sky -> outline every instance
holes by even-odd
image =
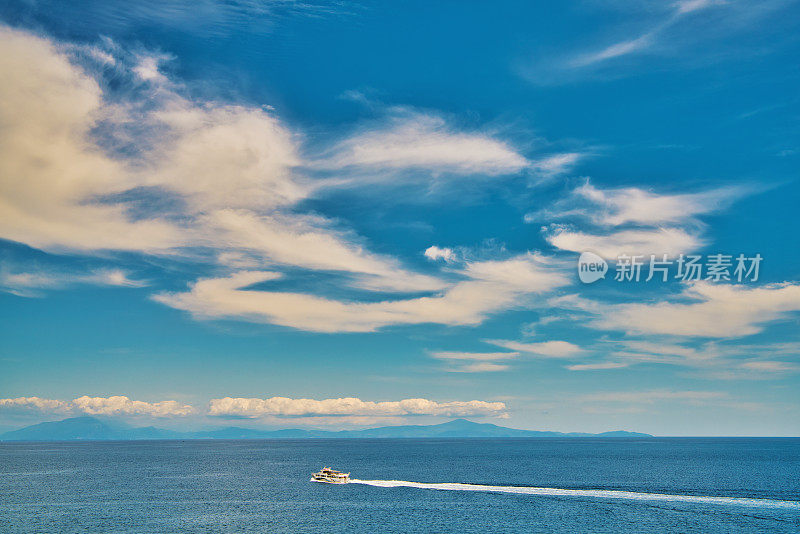
[[[800,436],[800,241],[797,236],[800,156],[798,80],[800,4],[785,0],[474,2],[104,1],[11,0],[0,6],[0,416],[0,430],[81,415],[112,417],[131,424],[180,429],[226,427],[335,429],[442,422],[458,417],[517,428],[590,432],[624,429],[661,435]]]

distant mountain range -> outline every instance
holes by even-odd
[[[575,437],[653,437],[648,434],[623,431],[606,432],[598,434],[519,430],[486,423],[476,423],[460,418],[443,424],[391,426],[361,430],[333,431],[297,429],[275,430],[263,430],[234,427],[228,427],[209,431],[179,432],[153,427],[135,427],[87,416],[52,422],[42,423],[0,434],[0,441],[48,441],[103,440],[226,439],[292,439],[315,438],[442,438]]]

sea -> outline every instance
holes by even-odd
[[[604,533],[653,532],[800,532],[800,439],[750,438],[531,438],[522,439],[382,439],[226,440],[0,443],[0,533],[307,533],[356,532],[375,533],[600,532]],[[309,474],[325,466],[351,473],[352,482],[340,485],[311,482]]]

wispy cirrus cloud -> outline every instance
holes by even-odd
[[[688,345],[674,341],[663,341],[663,336],[659,342],[633,339],[627,339],[619,342],[622,350],[613,352],[613,360],[628,365],[643,364],[665,364],[694,370],[694,375],[714,379],[748,379],[753,380],[779,378],[800,371],[800,366],[785,359],[793,359],[800,355],[800,346],[796,343],[776,343],[746,344],[735,342],[723,343],[717,340],[707,341],[698,344]],[[671,338],[683,341],[687,338]]]
[[[731,37],[746,34],[764,26],[766,20],[777,26],[791,24],[792,17],[784,16],[793,3],[785,0],[767,0],[756,3],[748,3],[720,0],[687,0],[674,2],[609,2],[595,3],[598,10],[597,33],[587,32],[583,37],[584,43],[564,53],[562,45],[558,47],[559,53],[526,59],[519,67],[520,74],[532,83],[540,85],[562,84],[588,79],[607,79],[640,73],[651,64],[695,67],[713,62],[739,60],[744,56],[763,53],[765,48],[760,47],[757,51],[731,45]],[[612,10],[618,23],[608,24],[607,16]],[[779,48],[782,43],[776,42],[772,45]]]
[[[226,209],[207,215],[204,219],[220,232],[219,236],[236,249],[262,259],[262,263],[301,267],[310,270],[327,270],[350,274],[353,286],[386,291],[434,291],[446,287],[446,283],[434,276],[417,273],[404,268],[398,259],[373,253],[360,244],[357,236],[330,227],[331,223],[320,217],[308,215],[267,214],[263,215],[249,211]]]
[[[147,285],[146,281],[139,280],[132,278],[129,273],[121,269],[98,269],[87,272],[71,272],[62,270],[42,269],[29,269],[11,268],[5,265],[0,265],[0,289],[19,296],[28,297],[36,297],[41,296],[43,290],[60,289],[82,284],[103,286],[126,287],[143,287]]]
[[[562,152],[543,156],[532,161],[529,168],[535,173],[545,178],[550,178],[561,175],[569,171],[581,160],[586,157],[587,154],[579,152]]]
[[[583,352],[583,349],[579,346],[569,342],[557,340],[538,342],[522,342],[507,340],[489,339],[484,342],[502,347],[514,351],[546,358],[566,358],[573,357]]]
[[[572,220],[577,223],[555,222],[543,228],[545,239],[556,248],[576,252],[591,251],[611,260],[622,254],[634,255],[667,254],[671,256],[696,250],[707,244],[707,239],[703,235],[704,225],[699,217],[724,210],[736,200],[755,191],[754,187],[742,185],[721,187],[693,193],[660,193],[636,187],[613,189],[598,188],[587,181],[550,207],[526,214],[525,221],[529,223]]]
[[[519,172],[530,163],[508,143],[498,139],[494,133],[478,131],[466,132],[457,129],[441,116],[400,107],[392,108],[386,121],[368,126],[336,144],[328,155],[316,161],[313,165],[331,169],[360,168],[370,170],[381,170],[424,169],[429,172],[438,173],[499,175]]]
[[[760,333],[767,324],[783,320],[800,311],[800,285],[790,282],[752,286],[697,282],[687,286],[673,301],[668,299],[649,302],[602,304],[586,299],[562,299],[552,303],[575,309],[580,309],[596,316],[586,324],[592,327],[604,330],[622,331],[632,335],[666,335],[687,337],[736,338]]]
[[[463,363],[459,365],[451,367],[447,369],[449,372],[466,373],[477,373],[494,372],[505,371],[511,368],[506,364],[494,362],[474,362],[472,363]]]
[[[741,364],[742,369],[753,370],[761,372],[795,372],[800,370],[800,366],[798,364],[791,362],[765,360],[758,361],[749,361]]]
[[[367,183],[394,187],[418,184],[445,183],[449,180],[462,185],[468,179],[474,182],[487,177],[494,178],[510,175],[530,175],[540,182],[565,174],[589,154],[588,149],[554,150],[554,143],[543,143],[539,140],[538,146],[532,147],[529,143],[514,143],[520,136],[497,127],[460,125],[457,119],[435,111],[403,106],[388,106],[372,102],[359,94],[358,101],[367,105],[378,116],[372,120],[361,122],[353,131],[308,158],[307,166],[312,169],[326,171],[333,176],[321,182],[324,187],[358,186]],[[525,155],[523,149],[532,153]]]
[[[630,364],[622,362],[597,362],[599,363],[577,364],[566,366],[566,369],[573,371],[588,371],[601,370],[618,369],[628,367]]]
[[[703,9],[717,5],[724,5],[727,0],[679,0],[672,5],[675,7],[676,13],[680,15]]]
[[[598,51],[594,51],[582,54],[570,60],[567,64],[570,68],[577,68],[586,67],[601,62],[631,54],[643,51],[651,46],[655,41],[655,37],[658,31],[651,31],[634,38],[627,40],[612,44]]]
[[[446,371],[467,373],[504,371],[512,368],[512,363],[519,362],[522,356],[549,359],[557,359],[580,358],[586,354],[582,347],[566,341],[554,340],[539,342],[520,342],[508,340],[498,340],[486,339],[484,343],[499,346],[508,350],[504,352],[431,351],[430,356],[447,363]]]
[[[596,50],[581,53],[564,63],[567,68],[576,69],[587,68],[626,56],[643,53],[657,46],[673,26],[685,23],[691,14],[728,4],[725,0],[682,0],[673,3],[667,7],[661,19],[654,23],[653,27],[637,36],[613,43]]]
[[[800,354],[800,343],[743,343],[727,336],[710,340],[702,338],[660,334],[643,334],[616,339],[608,332],[598,341],[586,347],[586,351],[578,356],[592,355],[592,359],[584,358],[582,362],[567,365],[563,368],[572,371],[610,371],[629,368],[639,365],[650,365],[669,366],[680,371],[685,376],[716,380],[771,380],[785,378],[800,371],[800,366],[794,362]],[[597,312],[603,307],[596,307]]]
[[[614,259],[621,255],[639,255],[644,256],[666,254],[671,257],[696,250],[705,245],[706,241],[700,237],[681,228],[667,228],[623,230],[606,234],[591,233],[575,230],[569,227],[561,225],[553,225],[544,230],[546,240],[553,246],[562,250],[577,252],[591,251],[607,259]]]
[[[754,187],[742,186],[728,186],[692,193],[660,193],[640,188],[632,187],[616,189],[600,189],[588,182],[572,191],[572,201],[585,200],[589,205],[585,213],[596,223],[611,226],[627,224],[657,225],[664,224],[685,223],[699,215],[707,214],[723,210],[736,200],[754,191]],[[572,202],[568,200],[567,205]]]
[[[450,372],[472,373],[505,371],[511,367],[505,361],[514,359],[519,356],[519,352],[471,352],[449,351],[435,351],[430,353],[433,358],[445,361],[449,365],[444,369]]]
[[[514,352],[488,352],[434,351],[429,354],[434,358],[447,362],[450,366],[444,370],[455,372],[482,372],[507,370],[524,355],[550,360],[578,360],[562,367],[570,371],[611,371],[646,364],[667,365],[682,369],[689,374],[707,379],[732,380],[757,380],[781,378],[800,371],[800,365],[790,361],[800,355],[800,343],[741,344],[727,339],[697,342],[689,338],[659,334],[615,340],[606,336],[602,340],[584,347],[562,341],[553,341],[528,343],[508,340],[484,340],[484,342],[500,346]]]
[[[520,355],[518,352],[473,352],[451,351],[437,351],[431,352],[431,356],[438,359],[445,360],[488,361],[505,360],[514,358]]]
[[[469,262],[458,272],[463,278],[436,295],[374,302],[356,302],[336,300],[305,293],[247,289],[256,284],[281,277],[280,273],[244,271],[225,278],[204,279],[194,283],[188,292],[159,294],[154,297],[158,302],[187,311],[199,318],[234,318],[242,320],[276,324],[309,331],[326,332],[369,332],[385,326],[430,323],[453,325],[472,325],[480,323],[491,314],[517,306],[524,306],[527,299],[569,284],[568,278],[559,267],[544,257],[532,254],[525,254],[507,259]]]

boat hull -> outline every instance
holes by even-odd
[[[324,467],[321,471],[312,473],[312,481],[336,484],[343,484],[349,482],[349,473],[345,473],[332,469],[328,467]]]

